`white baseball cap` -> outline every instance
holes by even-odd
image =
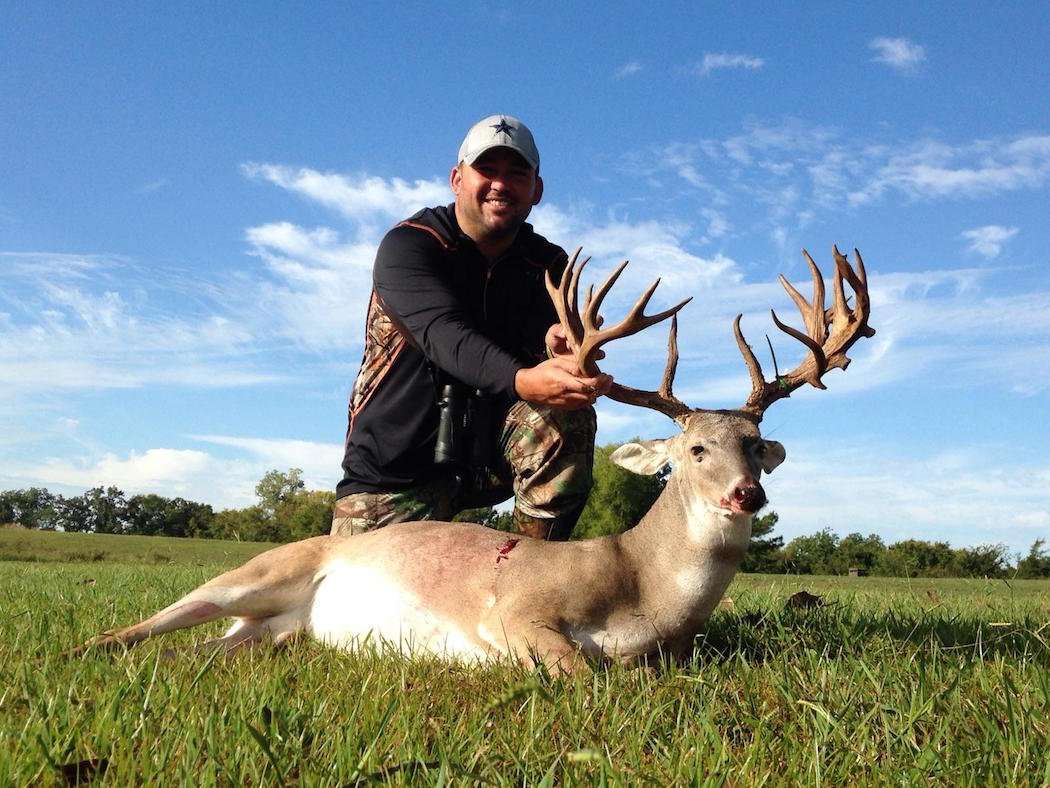
[[[469,130],[460,147],[458,161],[471,165],[485,152],[495,147],[505,147],[513,150],[519,154],[535,169],[539,168],[540,157],[532,133],[520,120],[508,115],[492,115],[478,122]]]

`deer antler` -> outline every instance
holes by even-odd
[[[576,263],[582,249],[578,247],[562,274],[559,285],[555,286],[548,271],[546,278],[547,288],[579,368],[585,374],[594,375],[599,373],[595,360],[596,350],[609,341],[634,334],[667,318],[672,317],[668,348],[668,361],[660,388],[654,392],[638,390],[614,383],[608,394],[610,398],[625,403],[651,408],[677,419],[690,412],[690,408],[673,396],[671,389],[678,358],[676,337],[677,331],[676,313],[692,299],[688,298],[675,306],[654,315],[645,315],[644,311],[660,282],[658,277],[643,294],[620,323],[603,329],[603,320],[598,311],[605,297],[628,263],[624,261],[595,292],[593,287],[589,288],[582,316],[578,307],[578,285],[581,272],[591,258],[585,258],[577,267]]]
[[[809,254],[803,250],[813,278],[814,286],[812,302],[808,302],[781,274],[779,280],[799,309],[806,327],[806,333],[784,324],[771,309],[773,322],[783,331],[803,343],[810,351],[809,356],[795,369],[771,382],[765,380],[760,364],[741,333],[739,314],[734,322],[734,332],[752,380],[752,391],[741,410],[751,414],[760,420],[765,410],[776,400],[786,397],[805,383],[824,390],[821,378],[828,369],[837,368],[846,369],[851,360],[845,354],[859,338],[874,336],[875,330],[867,325],[870,309],[866,273],[860,253],[855,249],[856,271],[834,245],[833,252],[836,267],[834,282],[834,304],[826,311],[824,305],[825,288],[821,273]],[[855,303],[852,309],[848,307],[842,280],[848,282],[855,295]]]

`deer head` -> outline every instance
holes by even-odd
[[[773,321],[781,330],[806,345],[808,356],[793,370],[767,383],[758,360],[740,331],[740,314],[734,321],[734,334],[752,379],[752,391],[741,408],[728,410],[691,408],[673,396],[672,385],[678,361],[677,338],[677,313],[691,298],[653,316],[644,316],[644,310],[660,282],[657,278],[620,323],[606,328],[598,312],[603,299],[628,263],[622,263],[596,292],[590,287],[582,314],[579,310],[577,294],[580,275],[589,258],[577,264],[580,248],[573,256],[556,287],[548,274],[547,287],[581,372],[596,374],[595,354],[599,347],[612,339],[628,336],[671,316],[667,362],[661,384],[656,391],[643,391],[614,383],[608,395],[618,401],[657,410],[675,420],[683,431],[672,438],[628,443],[613,452],[612,461],[634,472],[651,475],[670,463],[680,483],[705,507],[728,514],[755,514],[767,501],[759,480],[762,472],[769,473],[787,457],[782,444],[761,438],[759,424],[767,407],[807,383],[823,390],[822,376],[829,368],[846,368],[850,360],[845,354],[858,339],[876,333],[867,323],[870,311],[865,268],[859,252],[855,250],[856,270],[835,246],[834,305],[825,310],[823,277],[806,250],[802,250],[813,277],[813,301],[808,301],[781,275],[780,281],[801,312],[805,333],[785,324],[771,311]],[[844,281],[856,295],[852,309],[846,301]]]

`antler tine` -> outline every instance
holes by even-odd
[[[742,318],[742,314],[738,314],[734,321],[734,332],[739,350],[743,356],[751,378],[753,391],[753,396],[755,392],[761,393],[765,385],[764,374],[757,358],[743,336],[740,326],[740,322]]]
[[[575,320],[576,326],[583,330],[583,325],[580,321],[580,310],[575,307],[579,301],[580,287],[580,276],[584,271],[590,261],[590,255],[587,255],[581,264],[572,269],[572,275],[569,280],[569,312]]]
[[[803,344],[811,351],[813,362],[812,368],[807,365],[801,366],[795,371],[800,375],[804,376],[804,380],[820,390],[826,388],[819,379],[827,369],[827,360],[822,346],[809,336],[784,323],[779,319],[774,310],[770,310],[773,321],[777,327]]]
[[[593,371],[597,369],[592,358],[595,351],[610,340],[632,335],[675,314],[690,301],[691,297],[684,300],[675,306],[651,316],[644,315],[644,310],[660,282],[659,278],[652,283],[620,322],[607,328],[601,329],[603,322],[598,310],[605,296],[627,266],[628,261],[623,261],[595,292],[589,292],[582,321],[585,333],[583,341],[577,352],[578,363],[581,369]]]
[[[807,358],[793,370],[771,382],[766,382],[756,358],[744,339],[739,327],[739,315],[733,327],[752,380],[752,391],[742,409],[759,419],[771,403],[788,395],[805,383],[824,390],[821,378],[829,368],[846,368],[851,360],[845,354],[858,338],[874,336],[875,330],[867,325],[870,309],[866,271],[860,254],[855,250],[857,261],[856,272],[850,265],[848,259],[833,245],[835,268],[833,305],[826,310],[823,305],[824,289],[822,276],[809,254],[802,250],[814,277],[814,295],[812,303],[808,303],[784,277],[780,277],[781,282],[801,312],[807,328],[807,334],[785,324],[771,311],[772,318],[777,327],[805,345],[810,352]],[[855,302],[852,309],[848,306],[843,280],[849,283],[855,294]]]
[[[673,314],[668,339],[668,358],[660,387],[657,391],[644,391],[613,382],[608,394],[610,398],[625,404],[634,405],[656,410],[684,425],[685,419],[694,411],[674,396],[671,390],[679,356],[677,346],[677,314]]]
[[[810,268],[813,281],[813,294],[812,303],[807,302],[804,298],[783,275],[779,275],[779,281],[795,303],[801,313],[809,335],[819,344],[823,343],[827,335],[824,304],[825,291],[823,277],[807,250],[803,249],[802,252]]]
[[[624,260],[597,290],[589,288],[582,318],[577,300],[580,273],[590,257],[575,265],[581,250],[577,249],[562,275],[561,281],[555,286],[548,272],[547,288],[561,323],[570,341],[580,370],[591,375],[600,373],[593,357],[598,348],[610,340],[634,334],[667,318],[672,318],[668,342],[668,360],[659,390],[654,392],[639,390],[613,383],[608,397],[627,404],[639,405],[657,410],[677,420],[683,419],[692,410],[672,395],[671,390],[678,359],[676,314],[692,299],[688,297],[675,306],[650,316],[643,313],[661,280],[654,281],[618,324],[602,330],[603,320],[598,311],[606,295],[622,273],[628,263]]]
[[[576,307],[576,296],[579,274],[590,258],[586,258],[577,269],[576,263],[583,247],[578,247],[564,268],[557,286],[553,281],[549,269],[545,274],[546,287],[566,336],[568,343],[574,350],[578,348],[584,336],[584,331],[579,319]]]
[[[583,324],[587,329],[594,330],[599,326],[598,311],[605,296],[617,280],[630,261],[624,260],[614,271],[599,288],[596,294],[593,289],[593,285],[589,287],[587,299],[583,316]]]
[[[837,245],[833,245],[833,256],[835,264],[834,289],[834,303],[832,309],[833,315],[832,326],[848,321],[851,315],[851,311],[847,305],[842,279],[846,278],[856,293],[861,286],[859,280],[854,276],[845,257],[837,250]]]
[[[668,346],[668,356],[663,377],[659,388],[657,392],[661,397],[668,398],[672,397],[672,387],[679,357],[677,342],[677,314],[673,314],[671,318],[671,325],[669,333]]]

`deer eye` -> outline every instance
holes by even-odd
[[[690,450],[693,455],[699,462],[704,451],[704,447],[701,445],[693,445]]]

